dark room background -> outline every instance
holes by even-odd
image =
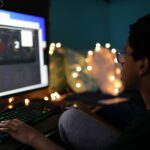
[[[150,1],[148,0],[88,0],[45,0],[41,1],[35,0],[3,0],[4,4],[2,8],[15,11],[22,12],[35,15],[46,17],[47,39],[48,43],[53,42],[61,42],[63,47],[71,48],[77,51],[86,51],[95,47],[95,43],[100,42],[103,46],[107,42],[111,43],[112,47],[122,49],[125,43],[127,37],[129,24],[133,23],[137,19],[145,14],[150,13]]]
[[[51,0],[51,10],[50,8],[51,16],[51,42],[61,42],[64,47],[72,48],[78,51],[79,50],[85,51],[91,49],[95,47],[95,43],[100,42],[103,46],[106,42],[110,42],[113,47],[121,49],[124,45],[127,37],[129,24],[133,23],[136,19],[150,12],[150,0]]]

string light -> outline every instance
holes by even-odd
[[[122,86],[121,82],[117,81],[116,80],[114,84],[116,88],[121,88]]]
[[[13,105],[9,104],[11,105],[8,105],[8,109],[13,109]]]
[[[55,47],[55,43],[51,43],[49,47],[49,55],[53,55]]]
[[[117,50],[114,48],[112,48],[111,52],[114,54],[116,54]]]
[[[76,88],[80,88],[81,86],[81,84],[80,83],[76,83]]]
[[[115,79],[115,76],[111,75],[110,77],[109,75],[109,80],[112,81],[116,80]]]
[[[87,59],[86,57],[87,67],[86,65],[87,70],[91,70],[92,71],[93,69],[93,73],[89,75],[93,75],[93,77],[97,80],[99,80],[99,74],[101,74],[101,79],[106,79],[107,84],[104,85],[102,81],[101,81],[97,84],[102,84],[100,85],[99,85],[102,90],[103,91],[107,93],[107,92],[111,94],[116,95],[123,90],[122,81],[121,83],[120,78],[121,70],[119,66],[118,68],[118,62],[116,57],[117,56],[113,55],[117,53],[117,50],[114,48],[113,47],[110,51],[111,44],[110,43],[106,43],[104,48],[100,45],[97,43],[96,42],[95,51],[95,52],[99,53],[99,51],[101,55],[96,55],[99,57],[92,56],[94,54],[93,51],[88,52]],[[103,65],[106,69],[106,70],[102,71],[102,75],[98,67],[103,67]],[[110,63],[105,67],[105,63],[109,61]],[[110,76],[108,76],[108,79],[104,78],[110,73]],[[90,69],[88,69],[88,66],[93,66],[91,67]],[[114,62],[110,61],[110,57]],[[112,68],[109,70],[107,70],[108,69],[106,68]],[[106,86],[110,84],[110,86],[106,87]],[[109,88],[113,86],[114,88]],[[88,56],[90,55],[93,57]],[[102,64],[103,62],[104,64],[104,65]],[[92,68],[93,67],[95,67],[96,68]]]
[[[119,89],[118,88],[114,88],[114,94],[117,95],[119,93]]]
[[[50,100],[49,99],[48,95],[47,97],[46,95],[43,99],[46,101]]]
[[[96,43],[95,51],[98,52],[99,52],[101,48],[101,44],[100,43]]]
[[[92,70],[92,66],[87,66],[87,70],[90,71]]]
[[[10,97],[8,100],[8,103],[12,103],[15,99],[14,97]]]
[[[29,106],[30,102],[30,101],[27,97],[24,101],[25,106]]]
[[[121,73],[121,69],[120,68],[116,68],[116,74],[120,75]]]
[[[96,47],[101,47],[101,44],[100,43],[96,43]]]
[[[77,66],[76,69],[77,72],[79,72],[83,69],[79,66]]]
[[[51,96],[51,100],[54,101],[59,101],[61,97],[59,93],[57,92],[55,92],[50,95]]]
[[[72,75],[73,78],[76,78],[80,75],[76,72],[73,72]]]
[[[61,43],[56,43],[56,47],[59,48],[61,47]]]
[[[89,50],[91,51],[88,51],[88,55],[93,55],[93,51]]]
[[[73,104],[73,107],[76,108],[79,106],[77,104]]]
[[[106,43],[105,46],[105,47],[109,49],[111,47],[110,43]]]
[[[118,61],[116,57],[114,60],[115,63],[118,63]]]

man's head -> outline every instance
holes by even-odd
[[[125,88],[129,88],[136,89],[140,90],[146,82],[150,82],[150,14],[147,15],[141,18],[136,22],[134,24],[130,25],[130,28],[129,35],[127,43],[125,47],[125,58],[123,63],[122,64],[123,68],[122,69],[122,78]]]

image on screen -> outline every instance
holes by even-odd
[[[44,64],[44,51],[46,47],[45,23],[44,18],[16,12],[0,10],[0,97],[27,91],[36,89],[48,86],[48,68],[47,64]]]

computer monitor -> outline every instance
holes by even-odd
[[[44,64],[44,51],[46,47],[46,43],[45,20],[43,17],[35,16],[27,14],[9,11],[4,10],[0,9],[0,97],[2,97],[20,93],[23,92],[37,89],[49,86],[48,85],[48,64]]]

